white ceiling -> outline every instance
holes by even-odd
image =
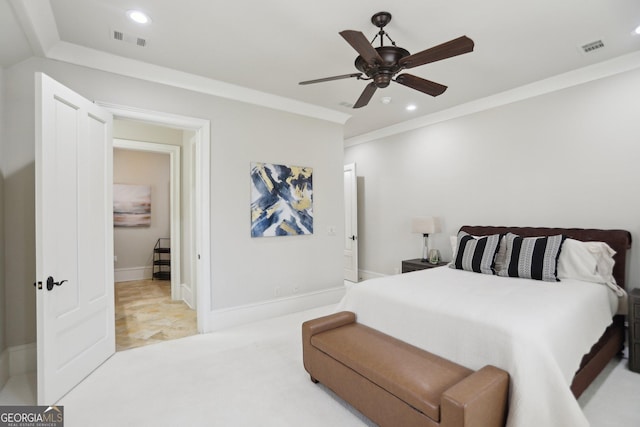
[[[325,0],[321,1],[279,0],[260,1],[174,0],[54,0],[43,11],[51,15],[61,41],[257,90],[352,115],[345,125],[345,138],[355,136],[449,108],[640,50],[640,36],[632,32],[640,23],[640,0],[542,0],[534,1],[494,0],[408,0],[395,2],[376,0]],[[378,91],[368,106],[357,111],[339,104],[356,102],[367,82],[349,79],[304,86],[297,85],[299,81],[355,72],[353,62],[357,54],[337,33],[346,29],[360,30],[371,40],[378,30],[370,22],[370,16],[384,9],[394,16],[386,30],[398,45],[414,53],[465,34],[476,42],[474,52],[412,69],[410,73],[450,86],[444,94],[435,98],[394,83]],[[25,18],[15,17],[10,6],[23,0],[0,0],[0,65],[8,66],[35,53],[28,29],[23,32]],[[110,39],[112,29],[147,39],[147,47],[142,47]],[[151,24],[142,26],[129,21],[124,12],[133,8],[144,10],[153,19]],[[578,46],[601,39],[606,47],[588,54],[582,53]],[[392,96],[392,103],[384,106],[379,100],[383,96]],[[417,110],[408,113],[404,107],[411,102],[417,105]],[[24,0],[41,4],[44,0]]]

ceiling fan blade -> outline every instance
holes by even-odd
[[[400,75],[396,77],[395,81],[400,84],[422,92],[435,97],[443,93],[448,87],[410,74],[404,74]]]
[[[348,78],[359,77],[363,74],[361,73],[352,73],[350,74],[342,75],[311,80],[307,81],[299,82],[299,85],[304,85],[318,83]]]
[[[346,30],[339,33],[359,54],[368,64],[372,65],[376,63],[380,64],[384,62],[382,58],[378,53],[375,48],[371,45],[362,32],[353,30]]]
[[[398,64],[404,68],[411,68],[433,62],[473,51],[474,46],[474,42],[466,36],[462,36],[460,37],[449,41],[439,45],[403,58],[398,61]]]
[[[376,84],[372,82],[367,85],[359,98],[355,104],[354,104],[353,108],[360,108],[366,106],[369,102],[377,89]]]

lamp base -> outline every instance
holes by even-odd
[[[423,250],[421,262],[428,262],[428,234],[423,234]]]

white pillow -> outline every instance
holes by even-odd
[[[615,252],[609,245],[603,242],[584,242],[573,239],[567,238],[563,244],[558,261],[558,278],[573,279],[601,283],[616,283],[612,273],[615,262],[613,259]]]

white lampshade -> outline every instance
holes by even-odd
[[[427,234],[435,233],[440,231],[440,225],[436,218],[432,217],[416,217],[412,219],[412,232],[416,233]]]

